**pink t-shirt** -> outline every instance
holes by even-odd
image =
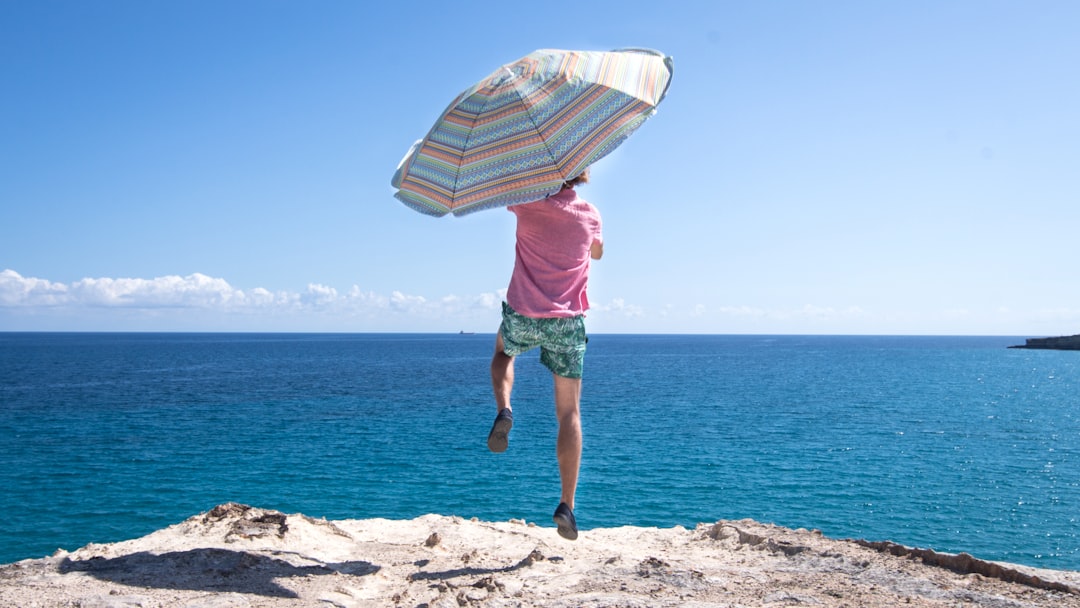
[[[540,201],[507,207],[517,216],[517,239],[515,265],[506,297],[507,303],[519,314],[534,318],[570,317],[583,314],[589,307],[586,293],[590,263],[590,247],[594,240],[602,243],[601,216],[594,206],[579,197],[571,187]]]

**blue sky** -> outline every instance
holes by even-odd
[[[513,215],[501,210],[437,219],[420,215],[393,199],[389,180],[399,160],[456,94],[496,68],[539,48],[606,49],[633,46],[656,48],[674,57],[676,73],[657,115],[593,170],[593,182],[580,190],[604,215],[606,254],[592,269],[589,326],[591,332],[680,333],[1050,335],[1080,333],[1079,238],[1080,216],[1080,2],[1062,1],[758,2],[419,2],[137,1],[67,2],[0,2],[0,330],[331,331],[495,331],[513,260]]]

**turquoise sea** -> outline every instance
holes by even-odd
[[[551,379],[533,352],[518,361],[514,426],[507,454],[489,454],[485,440],[494,413],[488,367],[494,336],[439,334],[108,334],[0,333],[0,563],[144,535],[229,501],[328,518],[411,518],[428,512],[500,521],[518,517],[548,526],[558,495]],[[627,525],[666,527],[740,518],[818,529],[830,537],[881,540],[1049,568],[1080,570],[1080,352],[1013,350],[1024,338],[992,337],[686,336],[591,335],[583,396],[584,455],[576,512],[581,529]]]

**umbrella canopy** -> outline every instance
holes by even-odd
[[[443,113],[424,139],[415,143],[398,166],[392,180],[396,198],[422,213],[439,216],[449,213],[459,216],[485,208],[535,201],[559,191],[564,182],[582,173],[587,167],[613,150],[652,115],[665,95],[672,75],[673,59],[649,49],[622,49],[611,52],[540,50],[503,67],[460,94]]]

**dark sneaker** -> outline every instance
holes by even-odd
[[[566,503],[560,503],[553,516],[553,521],[557,524],[558,530],[558,534],[562,537],[569,540],[576,540],[578,536],[578,531],[575,518],[573,513]]]
[[[494,422],[488,437],[487,442],[488,447],[491,452],[499,453],[507,451],[508,446],[508,436],[513,424],[513,417],[512,412],[508,407],[500,410]]]

